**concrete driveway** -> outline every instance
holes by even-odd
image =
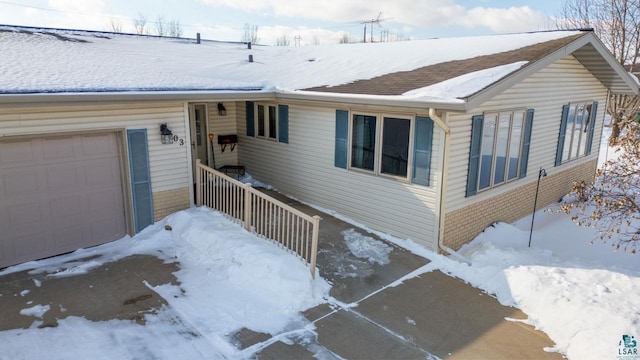
[[[318,262],[321,275],[332,283],[331,301],[303,313],[311,324],[294,326],[275,336],[242,329],[229,336],[245,358],[274,359],[311,359],[315,356],[325,359],[424,359],[442,358],[463,359],[528,359],[561,358],[560,354],[543,351],[554,345],[545,334],[521,322],[527,316],[517,309],[500,305],[496,299],[461,281],[435,270],[397,283],[399,279],[428,264],[428,260],[389,243],[389,262],[384,265],[365,261],[352,255],[344,241],[343,231],[354,227],[337,219],[285,198],[286,202],[309,213],[322,216]],[[146,315],[153,315],[162,307],[165,318],[169,312],[170,321],[176,324],[176,331],[184,335],[185,341],[202,336],[188,327],[189,320],[176,313],[172,313],[168,302],[150,288],[157,285],[171,283],[179,285],[173,273],[179,269],[180,263],[168,263],[153,256],[136,255],[102,265],[84,274],[58,278],[26,272],[8,274],[0,277],[0,330],[27,328],[34,324],[33,317],[20,314],[26,303],[49,304],[50,308],[38,324],[42,328],[57,326],[57,320],[72,316],[80,316],[92,321],[115,319],[129,319],[144,325]],[[375,236],[356,229],[378,241],[383,241]]]

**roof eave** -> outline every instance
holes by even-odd
[[[352,105],[376,105],[394,107],[408,107],[430,109],[435,109],[445,111],[464,112],[466,108],[465,103],[461,100],[453,102],[446,100],[428,100],[414,99],[402,96],[374,95],[349,94],[325,92],[305,91],[300,90],[294,91],[289,91],[281,90],[276,93],[276,97],[280,99],[286,99],[308,101],[313,101],[325,103]]]
[[[475,94],[465,99],[465,110],[470,110],[478,107],[485,102],[507,89],[558,60],[577,51],[587,45],[591,44],[597,52],[600,57],[605,61],[614,74],[618,79],[610,87],[602,83],[616,93],[624,94],[637,95],[639,90],[638,84],[618,62],[613,57],[602,43],[590,32],[579,38],[567,45],[507,76]],[[592,70],[585,65],[588,70]]]
[[[274,98],[274,92],[257,89],[255,90],[240,90],[182,91],[178,90],[174,91],[141,91],[87,92],[49,93],[36,93],[22,94],[18,93],[10,94],[0,94],[0,105],[13,104],[46,103],[71,103],[94,102],[121,102],[144,101],[225,101],[252,100],[266,100]]]

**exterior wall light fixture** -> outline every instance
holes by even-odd
[[[226,109],[223,104],[224,103],[218,103],[217,105],[218,111],[220,116],[226,116]]]
[[[162,144],[172,144],[173,142],[173,136],[172,131],[168,128],[166,123],[160,125],[161,141]]]

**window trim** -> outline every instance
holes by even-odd
[[[347,147],[347,170],[373,175],[396,180],[403,182],[410,183],[413,176],[414,144],[416,118],[416,114],[381,112],[376,112],[349,110],[348,124]],[[410,121],[409,129],[408,142],[407,176],[396,175],[382,172],[382,153],[384,133],[384,123],[387,118],[401,119]],[[355,116],[370,116],[375,117],[376,121],[375,137],[374,160],[373,170],[363,169],[352,165],[353,138],[354,124]]]

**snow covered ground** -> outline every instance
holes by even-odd
[[[155,315],[147,315],[147,325],[141,326],[132,321],[116,320],[95,323],[75,316],[59,320],[59,327],[38,329],[39,320],[49,309],[46,304],[26,304],[23,313],[35,319],[32,328],[0,332],[0,359],[106,359],[243,358],[249,355],[230,344],[229,334],[243,327],[271,334],[311,325],[298,312],[329,300],[329,284],[321,278],[312,279],[307,267],[292,255],[283,251],[273,244],[255,237],[220,215],[208,209],[194,208],[171,215],[134,237],[63,256],[16,266],[3,270],[0,274],[31,269],[48,272],[55,276],[72,276],[132,254],[151,254],[180,262],[181,270],[176,275],[187,295],[181,294],[178,287],[168,284],[152,288],[169,302],[171,308],[190,323],[178,322],[166,308]],[[493,294],[501,303],[519,308],[529,316],[526,322],[547,333],[556,345],[548,351],[562,352],[570,359],[638,359],[638,357],[618,357],[625,350],[634,349],[640,333],[640,262],[637,256],[613,251],[610,246],[597,241],[592,246],[590,242],[596,235],[592,229],[576,227],[567,215],[557,212],[552,205],[551,211],[541,210],[536,215],[531,247],[527,247],[531,217],[526,217],[513,224],[501,223],[489,228],[459,252],[470,264],[430,252],[410,241],[380,234],[384,238],[432,260],[429,264],[413,272],[397,282],[438,269]],[[344,231],[343,235],[350,251],[356,256],[380,263],[388,261],[388,246],[352,231]],[[92,260],[61,271],[64,262],[95,255]],[[188,336],[191,332],[204,333],[205,337]],[[628,336],[627,348],[622,338]]]
[[[193,208],[173,214],[149,227],[133,238],[126,237],[118,241],[89,249],[81,249],[71,254],[23,264],[5,269],[0,275],[30,269],[40,272],[45,271],[52,276],[71,276],[85,273],[91,269],[133,254],[150,254],[171,261],[179,260],[181,269],[175,275],[181,283],[179,287],[169,284],[152,288],[169,302],[171,309],[161,309],[158,315],[146,315],[146,326],[141,326],[132,321],[114,320],[103,322],[92,322],[80,317],[70,317],[58,321],[59,327],[38,329],[43,314],[50,309],[45,304],[26,304],[22,313],[34,317],[32,328],[0,332],[0,359],[184,359],[245,358],[243,354],[230,343],[229,335],[244,327],[260,332],[275,334],[281,332],[293,324],[304,326],[307,321],[299,312],[326,301],[331,286],[321,278],[312,279],[308,267],[293,255],[284,251],[274,244],[256,237],[218,213],[206,208]],[[67,269],[69,260],[98,256]],[[165,225],[171,225],[172,231],[165,230]],[[189,336],[200,333],[206,337]],[[180,314],[180,319],[176,319],[174,313]]]

